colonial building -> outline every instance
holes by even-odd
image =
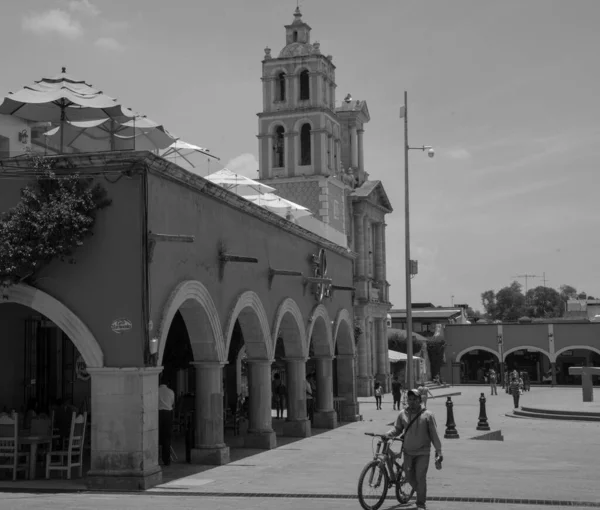
[[[386,317],[390,304],[386,271],[385,216],[393,210],[381,181],[370,180],[364,164],[364,129],[370,118],[366,101],[353,99],[349,94],[341,103],[336,101],[335,67],[332,56],[322,54],[319,42],[310,43],[311,28],[302,18],[301,12],[297,7],[292,24],[285,26],[285,45],[275,58],[267,47],[262,63],[263,111],[259,113],[259,146],[260,180],[277,189],[278,194],[311,209],[315,216],[297,221],[306,227],[317,218],[326,228],[328,237],[338,240],[356,253],[354,268],[354,314],[358,336],[358,352],[357,367],[359,396],[372,395],[374,380],[380,381],[387,390],[390,383]]]

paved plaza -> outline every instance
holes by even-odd
[[[429,474],[429,509],[513,508],[524,510],[529,508],[600,507],[597,466],[600,427],[598,423],[514,418],[506,415],[512,413],[512,398],[500,390],[498,396],[490,396],[488,387],[458,386],[452,388],[435,390],[434,394],[462,392],[460,396],[453,397],[456,423],[460,438],[452,440],[443,439],[444,465],[440,472],[431,467]],[[238,460],[219,468],[185,466],[185,476],[178,478],[165,470],[165,483],[143,494],[125,495],[98,493],[72,494],[0,494],[0,509],[48,509],[157,508],[175,507],[179,509],[194,508],[228,509],[239,508],[286,508],[290,510],[320,508],[360,508],[355,496],[359,472],[372,455],[372,440],[363,432],[386,432],[397,413],[392,410],[391,395],[385,395],[381,412],[375,409],[374,399],[360,399],[364,421],[350,424]],[[582,399],[580,388],[534,387],[522,397],[522,404],[543,407],[568,403],[571,408]],[[504,441],[484,441],[471,439],[483,433],[476,430],[479,412],[479,396],[482,391],[486,394],[490,429],[503,431]],[[437,417],[439,433],[443,436],[446,418],[445,398],[429,399],[428,407]],[[382,508],[399,508],[394,499],[388,499]],[[11,487],[25,487],[28,482],[18,482]],[[48,482],[39,482],[39,488]],[[8,488],[5,481],[0,487]]]

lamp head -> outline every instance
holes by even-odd
[[[433,158],[435,156],[435,152],[433,148],[434,147],[430,147],[427,152],[428,152],[428,156],[431,158]]]
[[[347,95],[344,100],[346,103],[350,103],[352,101],[352,97],[351,94],[347,94]]]

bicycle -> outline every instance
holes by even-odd
[[[383,434],[364,433],[367,435],[379,439],[373,458],[363,469],[359,477],[358,486],[358,498],[363,510],[377,510],[383,503],[391,486],[395,484],[396,499],[402,504],[407,504],[415,492],[407,481],[403,467],[397,460],[401,458],[403,451],[402,447],[398,455],[391,451],[391,444],[397,438],[390,438]],[[381,490],[380,496],[366,495],[366,489]],[[376,499],[375,504],[369,505],[366,499]]]

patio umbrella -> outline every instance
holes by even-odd
[[[251,195],[244,195],[244,198],[277,214],[290,220],[294,220],[304,216],[312,215],[312,213],[308,208],[290,201],[271,193],[263,193],[265,194]]]
[[[179,156],[188,163],[193,169],[195,166],[191,160],[191,156],[198,154],[202,154],[218,160],[221,159],[209,153],[209,149],[200,147],[180,140],[177,140],[165,150],[159,151],[159,155],[164,158],[176,160]]]
[[[137,116],[125,122],[120,122],[110,119],[74,122],[67,122],[63,125],[50,130],[43,135],[50,141],[59,137],[62,131],[63,138],[65,145],[83,152],[96,152],[110,150],[123,150],[128,149],[153,151],[167,148],[175,142],[177,138],[168,132],[164,127],[144,116]]]
[[[275,192],[276,189],[244,176],[231,171],[225,168],[206,176],[206,179],[225,188],[230,190],[239,195],[246,196],[246,195],[255,196],[265,196],[263,195],[256,195],[256,193],[262,194]]]
[[[47,121],[58,123],[62,126],[68,121],[78,121],[108,119],[114,119],[123,120],[134,116],[133,112],[119,104],[115,99],[94,88],[82,80],[75,79],[66,73],[64,66],[60,75],[52,78],[43,78],[35,83],[5,97],[0,107],[0,114],[12,115],[27,120],[36,122]],[[63,130],[61,130],[61,140],[60,145],[62,153],[64,147]]]

